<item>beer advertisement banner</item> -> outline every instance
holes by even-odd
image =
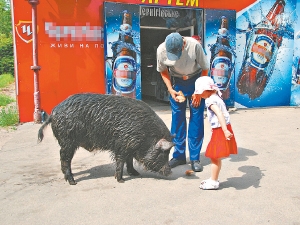
[[[291,94],[290,105],[293,106],[300,106],[300,46],[300,15],[298,10],[298,14],[296,18],[294,30],[294,53],[292,71],[292,81]],[[300,0],[297,1],[297,7],[295,8],[299,9],[300,7]]]
[[[104,37],[105,41],[105,53],[106,93],[111,94],[126,96],[138,99],[141,99],[140,51],[140,39],[139,6],[135,5],[105,2],[104,6],[105,24],[105,33]]]
[[[296,0],[263,0],[250,7],[244,12],[237,16],[237,44],[236,81],[235,99],[238,107],[255,107],[278,106],[286,106],[290,104],[293,54],[294,42],[294,31],[293,27],[296,19]]]
[[[207,9],[205,12],[205,47],[210,64],[210,75],[218,86],[222,92],[222,96],[227,106],[234,106],[234,93],[235,87],[234,83],[235,79],[234,78],[236,55],[236,11],[232,10],[211,10]]]

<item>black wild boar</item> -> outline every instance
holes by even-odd
[[[170,132],[163,121],[158,116],[147,104],[141,101],[121,96],[94,94],[87,93],[85,94],[76,94],[71,96],[56,106],[48,118],[38,131],[38,140],[42,141],[44,136],[43,131],[46,126],[51,123],[52,130],[60,146],[61,169],[66,180],[72,185],[76,184],[71,169],[71,161],[76,150],[80,147],[82,147],[89,151],[98,150],[106,150],[111,152],[112,157],[116,162],[116,166],[115,177],[118,182],[124,182],[123,175],[123,171],[124,163],[126,163],[128,174],[136,176],[140,174],[133,168],[133,157],[146,168],[145,169],[167,176],[171,173],[171,169],[168,163],[170,149],[174,146]]]

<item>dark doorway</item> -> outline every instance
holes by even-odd
[[[203,38],[203,10],[183,9],[168,7],[155,7],[141,6],[140,11],[140,33],[141,55],[141,80],[142,100],[145,101],[149,100],[168,103],[169,101],[169,94],[160,74],[156,69],[156,52],[159,45],[164,42],[167,35],[173,32],[178,32],[183,36],[189,36],[198,35]]]

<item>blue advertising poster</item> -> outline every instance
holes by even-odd
[[[298,10],[295,23],[294,48],[294,54],[292,72],[292,81],[291,94],[290,105],[293,106],[300,106],[300,13]],[[297,8],[299,8],[300,6],[300,0],[298,0],[297,3]]]
[[[236,47],[236,11],[230,10],[205,10],[205,47],[210,64],[210,75],[221,90],[223,99],[227,106],[234,106],[234,78],[236,55],[235,51]]]
[[[237,16],[237,44],[236,78],[235,99],[237,107],[254,107],[277,106],[285,106],[290,105],[293,54],[294,38],[294,30],[293,26],[296,18],[296,0],[262,0],[246,9]]]
[[[106,89],[106,93],[131,97],[132,98],[141,99],[141,86],[140,63],[140,34],[139,11],[139,5],[123,4],[106,2],[104,3],[105,27],[105,57]]]

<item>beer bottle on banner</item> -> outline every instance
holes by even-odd
[[[298,61],[298,66],[296,72],[296,84],[300,84],[300,57]]]
[[[121,32],[119,34],[118,46],[116,46],[117,52],[114,56],[113,69],[112,88],[111,92],[113,94],[131,97],[132,98],[136,98],[136,54],[133,49],[130,49],[130,46],[134,46],[133,39],[131,35],[132,29],[132,19],[131,14],[124,10],[122,19],[122,23],[120,27]]]
[[[119,35],[119,40],[128,43],[134,44],[133,39],[131,35],[132,29],[132,15],[125,10],[123,13],[122,18],[122,23],[120,27],[121,33]]]
[[[230,48],[230,44],[228,38],[228,20],[225,16],[221,16],[221,23],[220,28],[218,32],[218,37],[216,43],[218,45],[214,45],[211,49],[211,54],[212,56],[210,61],[211,67],[210,71],[211,75],[212,78],[222,92],[222,96],[224,100],[228,99],[230,95],[230,90],[229,86],[232,70],[232,53],[230,53],[227,49],[226,51],[226,47]]]
[[[282,40],[282,36],[281,36],[275,32],[279,27],[278,18],[276,17],[284,12],[285,2],[284,0],[276,0],[276,1],[268,13],[265,19],[257,25],[254,29],[254,33],[251,38],[248,46],[246,50],[247,52],[246,62],[244,63],[244,67],[238,79],[237,84],[238,91],[242,94],[246,94],[247,93],[252,100],[260,96],[267,84],[268,78],[271,74],[267,74],[265,70],[272,71],[268,66],[270,61],[276,56],[278,48],[281,46]]]

